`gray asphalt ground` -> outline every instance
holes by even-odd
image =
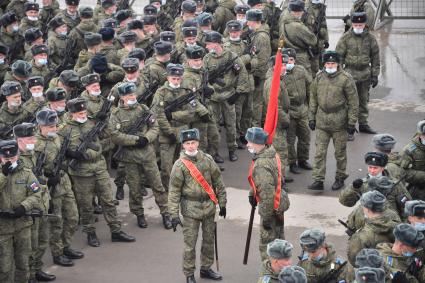
[[[79,230],[76,234],[73,247],[82,250],[85,254],[85,258],[74,262],[76,266],[68,268],[53,266],[49,250],[45,256],[45,270],[58,276],[56,282],[72,283],[101,282],[185,282],[181,269],[183,240],[180,226],[176,233],[163,229],[158,210],[150,193],[145,202],[145,209],[149,225],[148,229],[137,228],[135,217],[128,212],[128,192],[126,187],[126,197],[118,207],[124,230],[138,238],[135,243],[125,244],[111,243],[109,230],[101,216],[96,226],[102,247],[94,248],[87,246],[85,236]],[[381,45],[382,63],[382,73],[379,86],[371,92],[370,115],[370,125],[380,132],[388,132],[394,135],[398,141],[396,149],[400,150],[409,140],[415,131],[417,121],[425,118],[425,86],[424,75],[425,20],[400,21],[393,23],[376,32]],[[239,161],[235,163],[226,162],[223,177],[227,187],[228,199],[228,218],[219,222],[219,237],[220,271],[224,277],[223,282],[241,283],[246,282],[257,282],[260,263],[258,249],[258,215],[256,216],[248,265],[244,266],[242,261],[250,209],[247,199],[248,192],[247,171],[251,160],[248,151],[238,151]],[[293,259],[296,264],[296,257],[299,253],[298,236],[305,228],[320,227],[326,231],[328,241],[334,243],[340,255],[345,257],[346,239],[343,227],[338,224],[337,219],[346,217],[351,210],[338,204],[337,193],[329,190],[334,178],[335,165],[332,146],[330,146],[327,167],[326,190],[322,193],[312,193],[305,188],[311,183],[311,173],[306,171],[301,175],[293,176],[296,182],[289,184],[291,206],[286,215],[285,226],[286,239],[293,243],[296,250]],[[372,149],[371,135],[356,135],[356,140],[348,145],[348,171],[350,175],[346,182],[350,182],[356,178],[366,174],[363,159],[364,153]],[[336,45],[337,40],[342,32],[341,20],[329,20],[331,48]],[[314,150],[314,132],[310,155],[313,162]],[[222,156],[227,157],[224,142],[222,138]],[[136,1],[137,7],[143,7],[145,1]],[[208,282],[199,278],[199,273],[196,273],[198,282]]]

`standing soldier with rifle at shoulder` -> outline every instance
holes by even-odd
[[[118,92],[120,99],[118,107],[114,109],[111,115],[109,126],[112,136],[112,141],[119,147],[114,157],[118,161],[123,163],[126,173],[126,178],[129,188],[129,201],[130,211],[137,216],[137,223],[140,228],[147,228],[148,225],[144,216],[143,197],[140,189],[142,185],[152,188],[156,203],[159,207],[165,229],[171,229],[171,220],[167,208],[167,200],[168,196],[161,182],[161,176],[156,162],[156,158],[153,143],[157,138],[159,131],[158,123],[154,115],[146,105],[137,103],[136,87],[134,83],[128,82],[123,82],[118,88]],[[149,184],[141,184],[148,179]]]
[[[262,129],[257,127],[253,127],[248,129],[246,134],[247,146],[248,151],[252,154],[252,163],[249,172],[248,180],[250,184],[251,188],[249,195],[249,202],[253,208],[259,205],[260,225],[260,239],[259,248],[262,262],[267,259],[267,244],[276,239],[284,239],[284,212],[289,209],[290,202],[287,194],[282,187],[282,179],[280,167],[281,165],[279,156],[273,146],[267,144],[268,133]],[[252,208],[251,213],[256,211]]]
[[[54,264],[64,266],[73,266],[72,259],[78,259],[83,258],[84,254],[71,248],[72,239],[78,224],[78,210],[70,179],[68,175],[63,169],[65,166],[65,154],[70,142],[70,134],[67,134],[63,139],[57,135],[58,127],[58,114],[53,110],[47,109],[43,109],[36,114],[37,121],[39,132],[37,136],[37,142],[35,146],[35,156],[45,155],[43,169],[44,175],[47,179],[47,185],[49,189],[50,199],[49,211],[58,217],[50,219],[50,246]]]
[[[19,159],[20,156],[17,142],[13,140],[2,140],[0,143],[0,159],[1,163],[0,182],[0,205],[1,209],[0,216],[0,242],[2,243],[0,247],[0,282],[28,282],[30,277],[29,264],[29,260],[31,253],[31,225],[33,225],[33,221],[31,217],[26,215],[35,207],[39,207],[41,200],[41,187],[31,170],[24,167]]]
[[[214,220],[216,214],[217,204],[219,207],[218,215],[225,218],[227,213],[226,208],[227,201],[225,188],[222,178],[220,170],[211,156],[198,149],[199,143],[199,131],[195,129],[180,131],[180,138],[183,148],[179,159],[174,163],[170,179],[170,187],[168,200],[170,213],[172,218],[172,225],[175,233],[178,225],[182,226],[184,239],[183,272],[186,277],[186,283],[196,283],[194,272],[196,268],[195,264],[196,260],[196,244],[200,226],[202,226],[202,237],[201,260],[200,277],[213,280],[222,280],[222,276],[211,269],[214,262],[214,238],[217,234],[217,225]],[[179,216],[179,210],[183,217],[183,225]]]

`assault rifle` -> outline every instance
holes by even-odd
[[[219,65],[218,67],[211,71],[208,70],[208,75],[209,83],[215,83],[222,87],[226,85],[222,78],[225,74],[233,68],[237,73],[240,69],[240,66],[233,63],[240,57],[235,56],[232,60],[224,64]]]
[[[71,140],[71,134],[72,130],[70,130],[65,137],[62,143],[59,151],[53,162],[53,167],[52,174],[50,174],[54,177],[58,177],[62,168],[63,162],[65,161],[66,157],[66,152],[69,147]],[[51,186],[53,187],[49,187],[51,197],[52,196],[54,196],[54,193],[56,189],[56,186]]]
[[[146,112],[135,121],[124,133],[130,135],[135,135],[142,127],[142,126],[154,121],[154,116],[150,111]],[[121,144],[113,156],[113,159],[120,160],[122,159],[123,155],[123,147]]]
[[[159,86],[159,82],[156,80],[154,80],[152,84],[147,85],[147,87],[145,91],[142,94],[138,95],[137,99],[138,103],[143,104],[148,104],[148,103],[153,95],[154,95]]]
[[[34,217],[59,217],[59,216],[52,214],[47,214],[42,212],[44,211],[37,209],[33,209],[33,210],[25,212],[25,216]],[[17,218],[13,210],[0,210],[0,218],[6,218],[10,219]]]
[[[180,0],[169,0],[163,5],[162,5],[160,10],[157,16],[157,23],[163,31],[166,30],[171,30],[171,27],[173,23],[171,21],[179,16],[181,12],[181,7],[182,1]]]
[[[342,225],[347,229],[345,232],[347,235],[351,237],[351,236],[357,231],[349,227],[347,223],[340,219],[338,219],[338,222]]]
[[[24,118],[20,119],[19,119],[13,122],[11,125],[3,127],[0,131],[0,137],[4,139],[7,139],[13,136],[13,127],[16,125],[24,123],[30,123],[35,124],[36,119],[35,116],[31,115],[28,116]]]
[[[326,283],[335,281],[339,276],[342,273],[343,269],[347,263],[347,261],[346,261],[340,265],[337,269],[331,269],[325,276],[320,279],[317,283]]]
[[[33,169],[33,171],[34,175],[38,178],[42,176],[43,174],[43,169],[47,156],[45,150],[39,154],[37,158],[36,163]]]
[[[196,106],[196,102],[195,100],[197,96],[197,92],[200,92],[198,91],[191,91],[190,89],[190,92],[188,94],[181,96],[174,100],[164,108],[164,112],[167,113],[171,113],[175,111],[179,108],[189,103],[192,107]]]

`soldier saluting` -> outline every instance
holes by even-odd
[[[198,149],[200,137],[198,129],[191,129],[180,131],[180,138],[183,148],[179,159],[175,162],[171,173],[168,203],[169,209],[172,219],[172,224],[175,232],[178,225],[182,225],[179,215],[179,210],[181,211],[184,221],[183,231],[184,241],[184,254],[183,271],[186,277],[186,283],[197,283],[194,276],[196,256],[196,245],[199,227],[202,223],[202,230],[201,267],[200,274],[201,278],[206,278],[214,280],[221,280],[222,276],[211,269],[214,259],[214,232],[215,226],[214,219],[216,211],[216,205],[220,206],[219,216],[226,217],[226,205],[227,201],[225,188],[219,168],[211,156]]]

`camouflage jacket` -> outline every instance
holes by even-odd
[[[84,49],[79,52],[78,57],[76,63],[74,67],[74,71],[78,72],[81,68],[85,67],[90,60],[94,57],[95,53],[93,53],[85,49]]]
[[[168,199],[168,209],[172,218],[179,216],[179,208],[183,217],[188,217],[201,220],[207,217],[213,216],[216,212],[216,206],[204,189],[191,175],[189,171],[179,158],[174,164],[171,172]],[[225,187],[222,178],[221,173],[219,168],[211,156],[199,150],[196,156],[189,156],[182,152],[180,154],[180,158],[188,159],[194,164],[208,183],[213,189],[216,195],[219,207],[226,207],[227,200]]]
[[[217,8],[214,12],[213,26],[212,24],[213,29],[221,33],[223,33],[226,28],[226,23],[231,20],[235,19],[234,7],[237,5],[236,1],[232,0],[220,0]]]
[[[5,10],[6,11],[14,11],[18,19],[23,19],[21,18],[25,17],[25,11],[24,4],[28,1],[22,0],[12,0],[7,6]]]
[[[424,188],[425,184],[425,145],[422,144],[419,138],[419,135],[415,135],[407,145],[403,149],[401,155],[401,167],[405,172],[406,176],[405,180],[410,184],[415,185],[419,187]]]
[[[47,42],[49,49],[49,57],[50,61],[54,63],[56,65],[60,65],[64,59],[66,55],[65,53],[67,41],[67,36],[62,36],[53,31],[50,31],[48,37]]]
[[[265,73],[266,75],[268,68],[269,70],[268,63],[269,59],[271,55],[271,51],[270,38],[269,32],[266,26],[262,25],[259,29],[254,31],[250,36],[250,48],[255,48],[256,54],[252,56],[251,63],[251,71],[254,76],[260,78],[265,78]]]
[[[359,104],[357,90],[353,78],[347,73],[339,68],[337,72],[333,74],[328,74],[324,71],[319,71],[312,83],[310,89],[309,114],[309,120],[315,120],[316,122],[317,128],[329,131],[345,131],[349,125],[354,126],[357,121]]]
[[[147,161],[151,161],[156,159],[153,143],[157,138],[159,131],[159,126],[154,115],[153,117],[138,130],[138,132],[134,134],[127,134],[126,132],[128,128],[132,127],[136,120],[144,115],[148,112],[153,114],[146,105],[138,104],[133,107],[125,107],[120,103],[118,107],[112,111],[109,123],[109,126],[112,138],[112,142],[116,145],[123,147],[123,158],[119,161],[142,164]],[[142,148],[134,147],[140,137],[145,137],[149,142],[149,144]]]
[[[9,103],[5,102],[1,105],[0,110],[0,129],[5,127],[9,127],[17,124],[24,120],[30,119],[35,114],[31,112],[29,112],[21,105],[15,110],[11,110],[8,108],[8,104]],[[1,136],[0,138],[3,139],[9,139],[13,137],[9,136]]]
[[[98,31],[98,27],[91,19],[89,20],[84,20],[80,22],[77,26],[70,31],[68,36],[71,41],[75,41],[76,43],[73,56],[75,58],[77,58],[80,51],[87,48],[84,42],[84,34],[87,32],[91,32],[95,33]]]
[[[109,63],[107,65],[107,70],[104,74],[100,74],[100,82],[101,90],[103,95],[107,95],[115,84],[122,81],[125,77],[125,73],[123,69],[119,66]],[[78,70],[77,74],[81,77],[94,73],[89,63],[87,65],[82,68]]]
[[[351,30],[343,34],[343,35],[339,40],[336,47],[336,51],[341,55],[341,66],[344,66],[344,70],[351,74],[356,81],[367,81],[372,77],[378,77],[380,72],[380,55],[379,46],[376,37],[367,30],[365,30],[361,35],[357,35]]]
[[[37,28],[41,30],[42,32],[42,22],[38,20],[36,21],[30,21],[27,17],[23,17],[21,21],[19,27],[19,31],[23,37],[24,35],[26,30],[27,30],[30,28]]]
[[[306,26],[305,26],[301,20],[296,18],[293,15],[289,14],[285,17],[283,17],[282,23],[280,31],[280,36],[284,38],[285,42],[285,47],[292,48],[296,49],[297,56],[307,52],[308,47],[316,46],[317,42],[317,39],[313,32]]]
[[[61,12],[60,8],[59,3],[57,0],[53,0],[50,6],[44,6],[40,9],[39,14],[39,18],[44,27],[45,26],[46,26],[52,18],[53,18]]]
[[[6,27],[1,27],[0,32],[0,43],[7,46],[9,49],[9,56],[11,56],[11,51],[13,54],[11,61],[13,61],[17,59],[23,59],[24,57],[24,45],[25,41],[23,37],[20,33],[8,33],[5,28]]]
[[[152,58],[152,62],[151,63],[146,65],[142,72],[147,81],[151,84],[153,84],[154,80],[156,82],[161,86],[166,82],[167,78],[166,68],[166,64],[159,61],[154,58]]]
[[[287,70],[285,75],[283,76],[283,80],[285,83],[285,89],[289,97],[290,102],[289,111],[290,117],[295,119],[299,119],[308,116],[308,104],[310,93],[310,86],[312,82],[312,76],[303,66],[299,65],[295,65],[293,69],[289,71]]]
[[[107,62],[110,63],[120,66],[120,59],[117,54],[118,51],[114,45],[107,45],[103,44],[101,49],[99,52],[99,54],[104,54],[107,59]]]
[[[20,161],[17,168],[12,173],[7,176],[3,175],[0,171],[0,206],[1,210],[12,210],[20,205],[24,206],[26,211],[30,211],[34,208],[40,207],[41,188],[36,177],[34,175],[31,170],[24,167]],[[1,218],[0,225],[0,235],[10,235],[20,231],[25,228],[30,227],[33,223],[32,217],[25,216],[17,219],[7,218]]]
[[[365,219],[365,223],[364,227],[360,229],[354,234],[350,238],[348,242],[347,254],[349,262],[353,265],[355,264],[356,255],[364,248],[374,249],[379,243],[392,242],[394,241],[394,237],[393,232],[394,228],[401,222],[400,218],[391,211],[387,209],[381,214],[373,218],[369,218]]]
[[[318,42],[318,46],[322,47],[324,42],[329,42],[328,30],[326,18],[326,7],[324,8],[325,10],[325,16],[322,21],[320,25],[320,29],[319,31],[315,31],[316,26],[318,22],[318,18],[321,10],[323,6],[323,4],[314,4],[310,2],[309,2],[306,9],[307,14],[312,17],[313,21],[307,23],[307,25],[313,33],[318,32],[317,34]]]
[[[81,21],[78,11],[76,12],[77,14],[73,17],[67,13],[66,7],[65,9],[61,10],[59,14],[57,14],[61,16],[68,27],[68,31],[70,31],[76,27]]]
[[[259,283],[279,283],[279,277],[278,279],[279,273],[275,273],[272,269],[270,260],[268,259],[264,261],[263,260],[261,267],[260,276],[258,282]]]

